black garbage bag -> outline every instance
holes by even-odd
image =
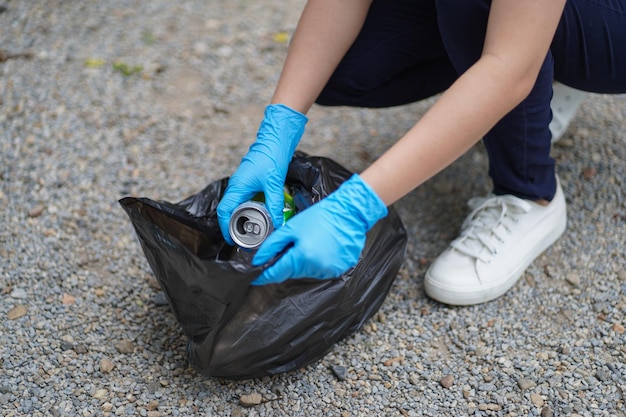
[[[406,244],[406,232],[396,211],[390,207],[388,216],[377,223],[368,233],[364,250],[357,265],[338,279],[320,281],[313,279],[290,280],[282,284],[251,287],[251,283],[261,272],[263,267],[253,267],[250,262],[252,254],[226,244],[218,226],[216,208],[229,180],[225,178],[210,184],[202,191],[176,204],[144,198],[122,198],[120,203],[130,218],[146,257],[169,302],[171,308],[188,340],[188,354],[191,365],[204,375],[232,379],[247,379],[287,372],[307,365],[323,357],[335,343],[359,329],[381,306],[404,259]],[[329,158],[308,156],[298,151],[290,164],[287,181],[299,211],[318,201],[335,189],[352,174]]]

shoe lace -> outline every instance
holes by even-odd
[[[513,196],[490,196],[470,199],[468,204],[473,210],[462,224],[460,236],[450,244],[459,252],[487,263],[498,253],[498,247],[504,242],[521,215],[527,213],[532,207],[528,202]]]

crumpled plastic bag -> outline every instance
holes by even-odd
[[[209,184],[204,190],[178,203],[128,197],[119,200],[133,225],[146,258],[188,340],[188,355],[191,365],[204,375],[232,379],[248,379],[291,371],[321,359],[338,341],[359,329],[381,306],[404,260],[406,244],[406,231],[396,211],[390,207],[388,216],[377,223],[368,233],[365,247],[357,265],[337,279],[320,281],[312,279],[290,280],[281,284],[251,287],[251,283],[261,272],[263,267],[253,267],[250,262],[253,253],[226,244],[218,226],[216,208],[226,188],[228,177]],[[325,197],[352,174],[329,158],[308,156],[298,151],[290,164],[286,183],[290,187],[299,211]]]

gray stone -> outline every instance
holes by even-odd
[[[10,294],[11,298],[18,299],[25,299],[27,298],[27,294],[25,290],[21,288],[14,288],[11,292]]]
[[[518,385],[521,390],[528,390],[533,388],[536,387],[536,382],[532,380],[524,378],[519,380],[518,381]]]
[[[346,366],[338,365],[331,365],[331,370],[336,377],[341,381],[344,381],[347,377],[348,369]]]

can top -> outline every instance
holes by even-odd
[[[229,230],[231,237],[236,244],[242,248],[253,249],[261,245],[261,244],[273,230],[273,225],[268,211],[263,203],[252,201],[241,203],[234,211],[229,226]]]

